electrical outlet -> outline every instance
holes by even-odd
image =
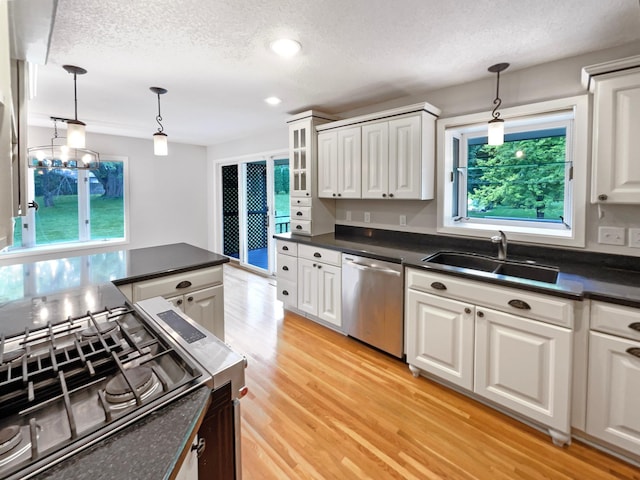
[[[407,222],[406,215],[400,215],[399,220],[400,227],[401,226],[406,226],[407,224]]]
[[[350,211],[346,211],[346,221],[351,221],[352,219],[352,212]]]
[[[370,223],[370,212],[364,212],[364,223]]]
[[[610,227],[600,226],[598,230],[598,243],[602,244],[617,245],[625,245],[625,228],[621,227]]]
[[[629,247],[638,248],[640,248],[640,228],[629,228]]]

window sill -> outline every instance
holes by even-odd
[[[85,242],[67,243],[55,244],[24,248],[17,248],[14,250],[8,250],[0,251],[0,261],[12,259],[18,259],[26,257],[30,257],[41,256],[58,253],[74,252],[86,250],[92,250],[121,245],[126,245],[130,242],[125,238],[120,239],[104,240],[98,240]]]

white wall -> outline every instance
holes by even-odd
[[[115,247],[94,248],[75,252],[68,252],[68,256],[118,249],[137,248],[171,243],[186,242],[203,248],[207,248],[207,170],[206,147],[169,142],[169,155],[165,157],[154,157],[152,140],[99,134],[87,132],[87,147],[100,153],[103,158],[112,155],[128,157],[129,244]],[[28,132],[29,146],[46,145],[50,143],[54,128],[30,127]],[[61,254],[48,254],[8,260],[0,258],[0,265],[19,262],[25,262],[59,256]]]

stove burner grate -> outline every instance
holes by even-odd
[[[4,364],[21,359],[25,354],[27,352],[23,349],[19,349],[7,352],[3,352],[0,356],[0,364]]]
[[[100,335],[105,335],[110,333],[118,328],[118,323],[115,321],[108,321],[110,322],[98,323],[98,327],[92,326],[88,328],[81,331],[80,333],[83,338],[94,338]]]

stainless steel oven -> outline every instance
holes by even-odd
[[[207,478],[241,478],[240,457],[239,400],[246,392],[244,377],[245,359],[162,298],[156,297],[132,306],[127,304],[67,319],[9,337],[0,337],[0,478],[27,479],[68,458],[87,446],[92,445],[173,401],[205,385],[212,390],[212,406],[221,407],[206,413],[203,423],[210,430],[221,426],[211,417],[223,413],[225,436],[215,440],[226,445],[207,445],[209,453],[219,451],[229,464],[220,477],[212,475]]]

